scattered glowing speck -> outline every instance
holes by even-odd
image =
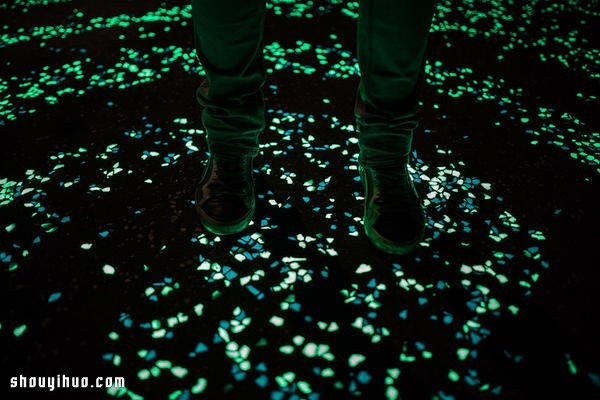
[[[103,267],[103,272],[108,275],[113,275],[115,272],[115,268],[113,266],[106,264]]]

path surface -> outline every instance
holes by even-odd
[[[600,24],[599,1],[439,1],[427,55],[426,82],[410,169],[428,214],[426,238],[414,255],[394,258],[375,251],[361,229],[362,199],[357,170],[357,139],[352,111],[357,78],[354,28],[357,4],[343,1],[270,1],[264,47],[269,80],[264,88],[268,106],[268,125],[256,163],[258,207],[254,222],[243,235],[218,238],[200,228],[193,209],[193,191],[207,153],[193,91],[203,78],[192,45],[190,8],[186,1],[13,0],[0,4],[0,184],[0,246],[1,288],[0,331],[3,399],[32,398],[33,389],[10,389],[12,376],[125,377],[126,389],[39,389],[35,398],[77,398],[188,399],[193,397],[263,399],[592,399],[600,395],[599,306],[598,218],[600,45],[591,28]]]

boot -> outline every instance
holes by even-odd
[[[366,234],[376,248],[386,253],[398,255],[406,255],[415,249],[424,236],[425,220],[424,212],[407,169],[406,162],[401,165],[397,167],[374,167],[360,166],[359,170],[365,193],[363,225]]]
[[[253,216],[255,208],[254,181],[252,174],[252,163],[253,157],[249,155],[233,155],[211,154],[203,176],[196,189],[196,209],[201,222],[206,229],[214,234],[225,235],[239,233],[247,227]]]

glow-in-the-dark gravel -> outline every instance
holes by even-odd
[[[189,399],[201,394],[209,398],[321,399],[338,398],[508,398],[531,396],[541,378],[525,389],[513,380],[541,366],[580,391],[600,389],[600,367],[590,365],[586,349],[570,343],[551,348],[553,365],[516,339],[502,340],[537,299],[539,282],[556,270],[565,271],[564,258],[556,262],[557,220],[575,215],[560,198],[567,178],[590,191],[600,172],[600,132],[597,118],[600,51],[591,33],[600,16],[598,2],[533,0],[529,2],[453,0],[437,1],[425,69],[425,85],[410,171],[427,212],[427,235],[414,255],[400,258],[383,255],[372,248],[362,230],[363,195],[358,174],[358,136],[352,110],[359,69],[353,42],[359,2],[339,0],[317,1],[269,0],[265,7],[272,30],[265,40],[267,123],[255,165],[258,210],[248,230],[234,237],[218,237],[201,229],[193,212],[193,190],[207,152],[193,89],[205,75],[192,46],[191,6],[185,2],[109,2],[114,11],[79,0],[16,0],[0,6],[0,131],[15,141],[2,157],[9,163],[0,176],[0,263],[11,284],[8,303],[0,315],[0,336],[5,343],[37,343],[50,348],[63,339],[88,346],[80,365],[101,365],[113,375],[126,377],[126,387],[102,389],[106,397]],[[65,313],[73,316],[69,323],[94,326],[99,335],[91,345],[75,331],[63,336]],[[566,177],[562,170],[577,171],[576,176]],[[62,368],[54,373],[79,373]]]

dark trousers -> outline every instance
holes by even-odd
[[[364,165],[399,165],[410,151],[413,132],[417,125],[416,108],[418,95],[423,77],[424,56],[433,10],[433,0],[360,0],[359,4],[358,35],[358,58],[361,78],[356,97],[355,115],[359,134],[360,162]],[[265,80],[262,56],[263,29],[265,16],[265,0],[192,0],[192,8],[197,55],[207,74],[208,87],[201,87],[197,92],[198,101],[203,105],[202,121],[207,133],[209,152],[219,152],[257,154],[259,134],[265,127],[264,103],[261,88]]]

